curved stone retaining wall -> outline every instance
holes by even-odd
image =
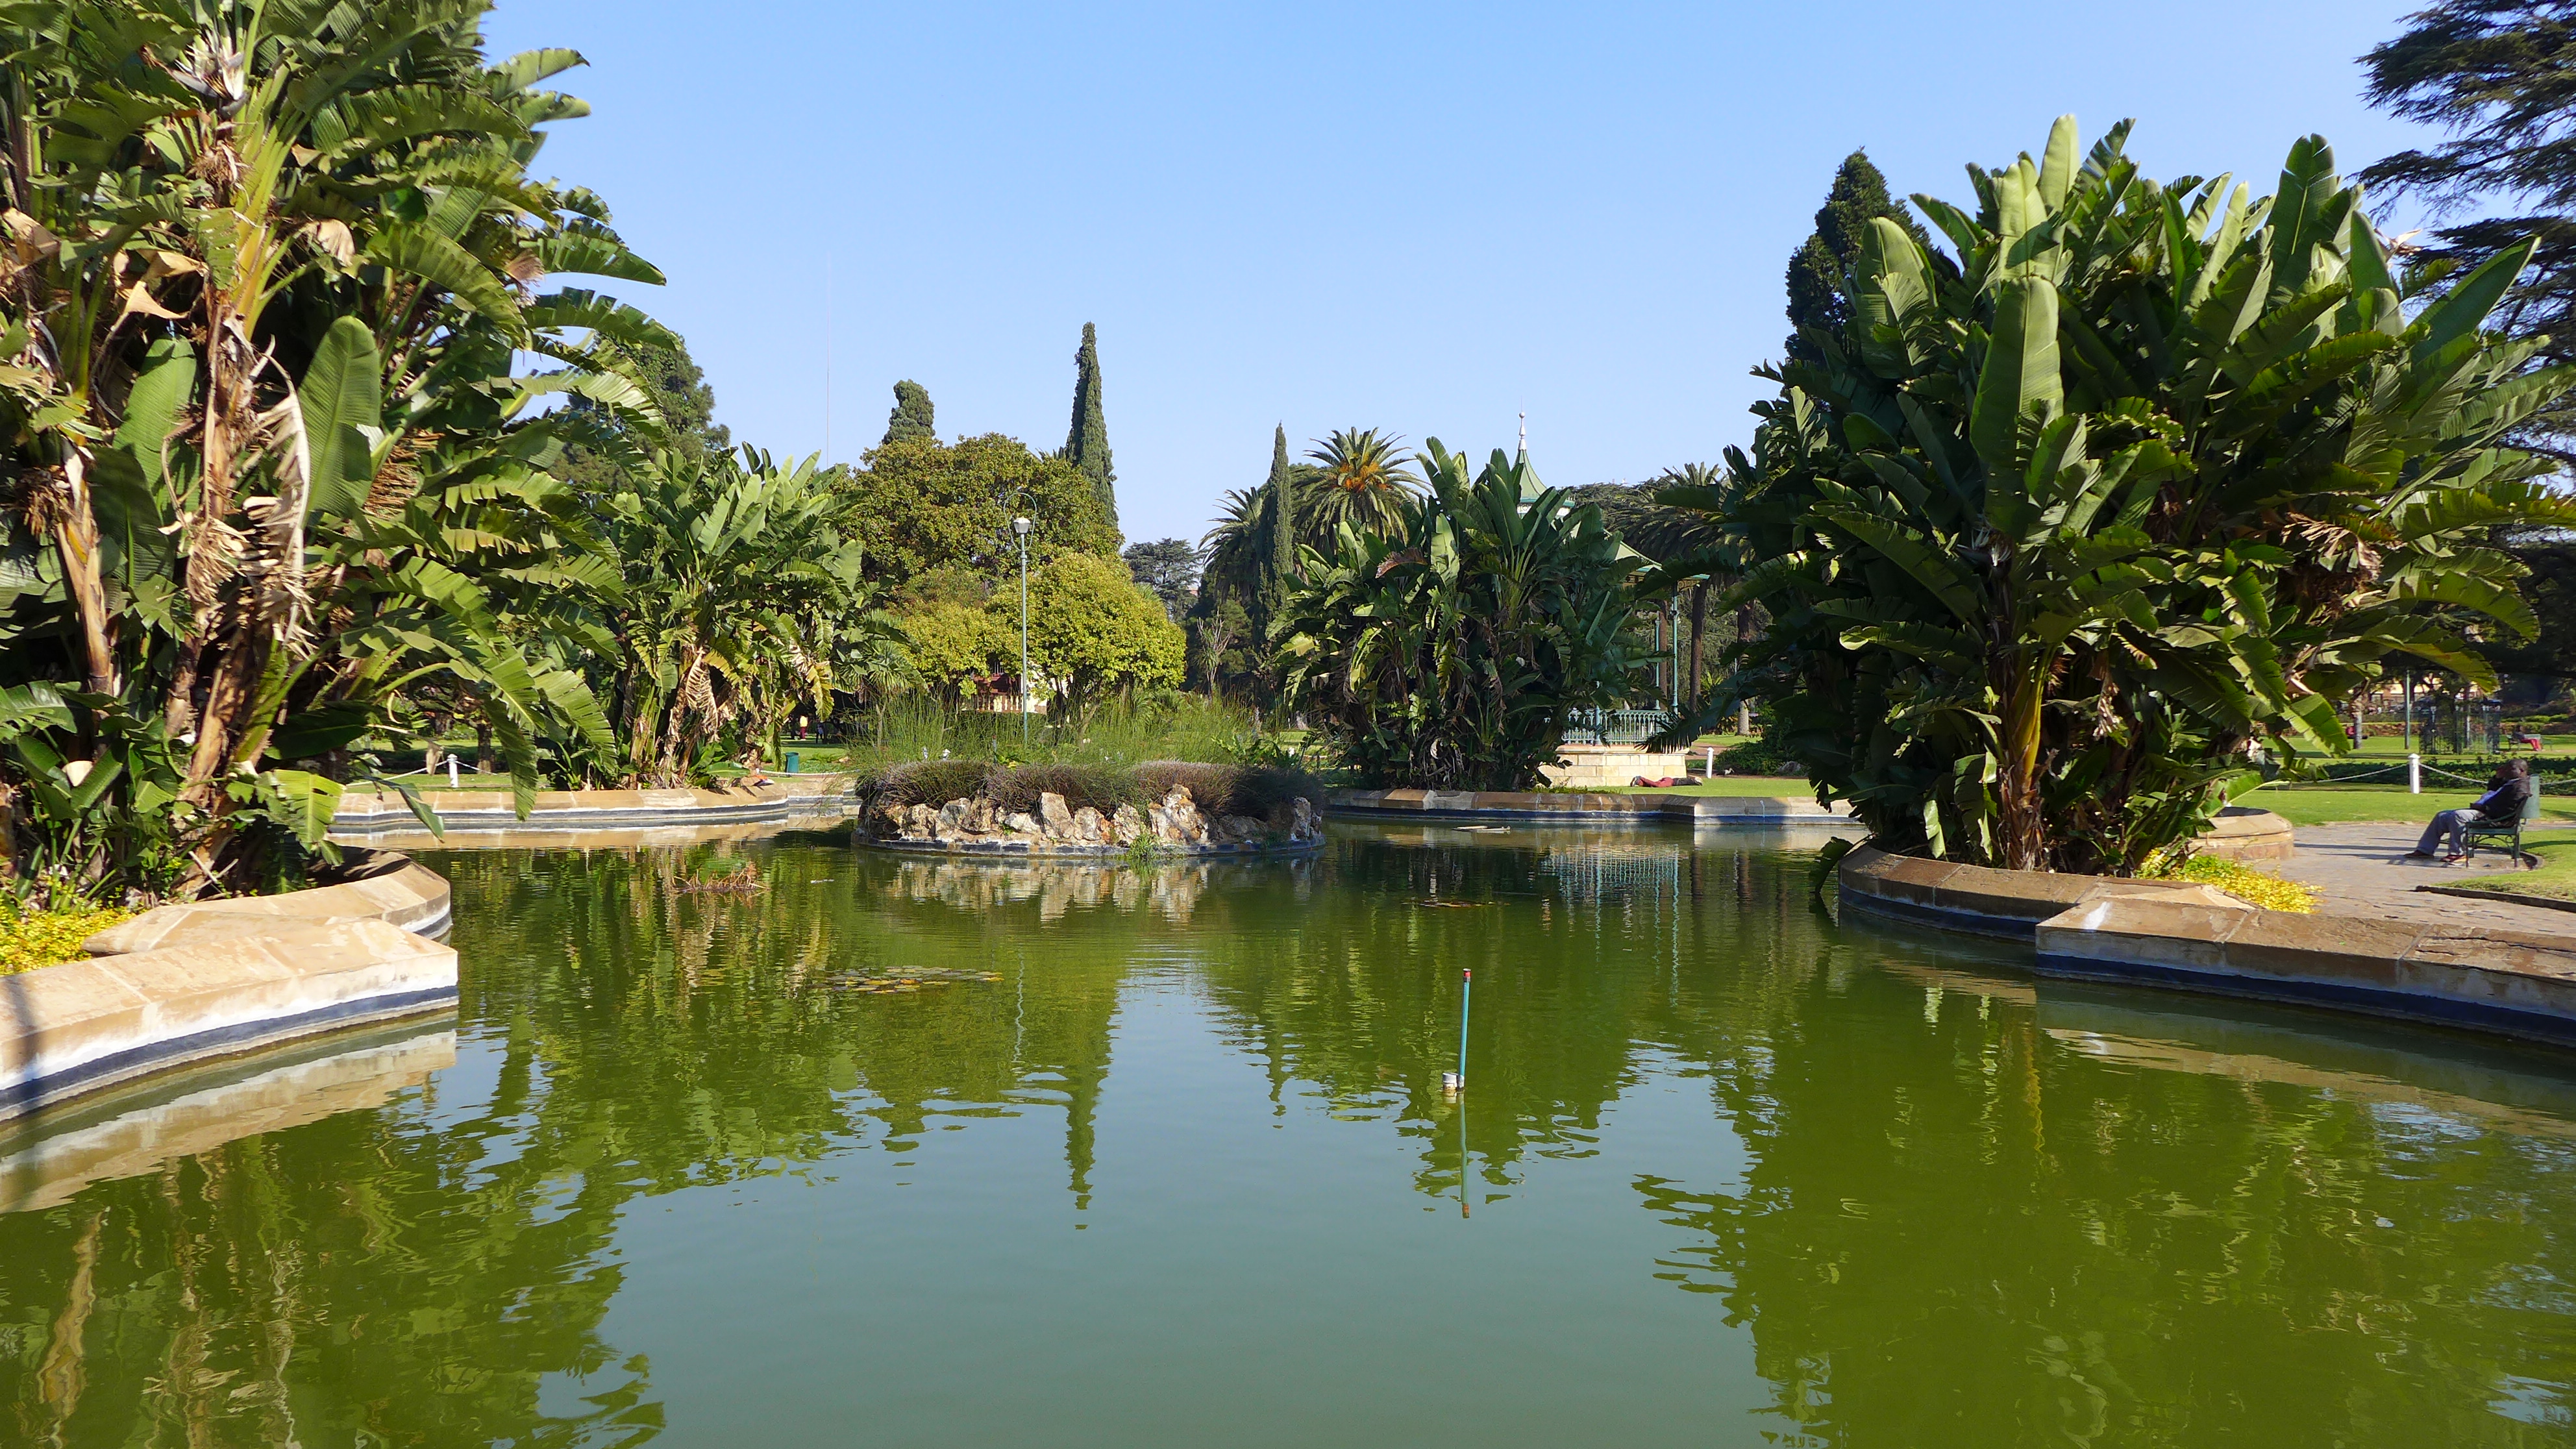
[[[427,937],[444,937],[451,923],[451,893],[446,879],[396,852],[355,848],[344,851],[341,883],[274,896],[233,898],[159,907],[88,938],[82,946],[92,957],[122,955],[268,933],[280,928],[373,920]]]
[[[2216,995],[2332,1007],[2379,1016],[2460,1026],[2526,1039],[2576,1045],[2576,938],[2258,910],[2208,887],[1977,868],[1885,854],[1865,846],[1846,855],[1838,870],[1839,897],[1847,908],[1922,924],[2033,943],[2041,976],[2173,987]]]
[[[1821,807],[1810,797],[1742,797],[1665,794],[1514,792],[1476,792],[1405,789],[1376,791],[1335,790],[1326,795],[1326,810],[1336,814],[1398,816],[1419,819],[1487,819],[1566,823],[1683,823],[1704,826],[1772,828],[1849,825],[1850,817],[1844,806]]]
[[[1071,808],[1060,793],[1042,792],[1035,814],[1007,812],[983,797],[953,799],[936,809],[926,804],[884,805],[861,816],[857,829],[859,843],[892,850],[945,854],[985,855],[1024,859],[1080,859],[1118,855],[1143,847],[1157,854],[1190,857],[1305,853],[1322,845],[1321,819],[1308,799],[1297,797],[1277,821],[1243,816],[1210,816],[1200,811],[1188,786],[1176,784],[1159,801],[1142,810],[1124,803],[1107,815],[1091,807]]]
[[[167,1069],[331,1030],[451,1007],[458,996],[456,951],[403,925],[444,927],[448,910],[447,883],[422,868],[395,857],[366,863],[375,873],[345,884],[269,898],[163,907],[90,939],[93,959],[0,976],[0,1121]]]
[[[2216,913],[2184,903],[2131,900],[2091,902],[2042,923],[2035,933],[2040,973],[2067,978],[2157,984],[2250,999],[2329,1006],[2389,1017],[2431,1021],[2576,1046],[2576,938],[2405,923],[2387,920],[2246,910]]]
[[[2040,924],[2084,902],[2108,895],[2166,897],[2189,900],[2213,909],[2251,909],[2207,886],[2179,882],[2132,880],[2043,872],[2008,871],[1891,854],[1863,845],[1845,855],[1837,868],[1838,895],[1844,905],[1886,917],[1963,933],[2028,942]]]
[[[199,1154],[252,1135],[278,1131],[337,1114],[380,1106],[457,1061],[454,1024],[428,1021],[339,1034],[262,1058],[265,1069],[249,1076],[217,1066],[177,1071],[121,1092],[102,1092],[17,1132],[0,1133],[0,1213],[39,1210],[61,1204],[93,1183],[154,1172],[173,1159]]]
[[[2274,813],[2251,807],[2233,806],[2226,808],[2194,845],[2198,853],[2250,865],[2290,859],[2295,852],[2295,833],[2288,820]]]
[[[510,791],[434,791],[423,795],[448,831],[617,829],[650,826],[688,826],[784,820],[833,806],[846,797],[843,776],[793,778],[766,786],[719,789],[537,791],[528,817],[520,817]],[[417,833],[422,825],[401,795],[395,793],[351,791],[342,797],[330,831],[335,839],[366,839],[376,835]]]

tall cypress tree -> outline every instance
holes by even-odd
[[[1268,564],[1264,571],[1263,596],[1264,625],[1282,616],[1296,574],[1296,524],[1294,490],[1294,471],[1289,460],[1283,424],[1277,426],[1274,435],[1274,453],[1266,489],[1265,525],[1268,533]]]
[[[1929,250],[1932,243],[1920,225],[1890,198],[1883,174],[1857,149],[1839,166],[1825,203],[1814,216],[1815,230],[1792,256],[1787,271],[1787,314],[1794,327],[1784,346],[1790,359],[1817,362],[1822,358],[1802,334],[1809,327],[1837,333],[1849,319],[1849,304],[1843,293],[1844,280],[1872,217],[1887,217],[1897,222]]]
[[[1069,432],[1063,455],[1088,477],[1113,529],[1119,520],[1114,495],[1114,474],[1102,407],[1100,373],[1094,324],[1086,322],[1076,358],[1077,377]]]
[[[888,428],[880,446],[903,441],[937,441],[934,406],[924,387],[913,380],[902,380],[893,385],[896,403],[890,414]]]

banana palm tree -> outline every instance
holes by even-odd
[[[316,844],[338,786],[316,774],[268,768],[348,743],[431,677],[458,683],[505,739],[521,790],[532,784],[537,731],[605,737],[605,721],[573,668],[586,643],[558,628],[583,592],[616,580],[585,542],[582,510],[542,471],[567,421],[534,409],[547,394],[574,393],[654,427],[650,401],[609,344],[668,341],[640,312],[583,289],[538,290],[556,272],[657,283],[660,274],[623,248],[596,197],[526,176],[545,123],[584,114],[582,103],[538,87],[581,58],[566,50],[484,61],[477,6],[426,0],[73,0],[0,12],[0,121],[16,141],[0,158],[8,246],[0,249],[0,441],[26,479],[12,550],[38,562],[6,596],[8,670],[21,680],[78,682],[67,728],[50,711],[2,725],[30,787],[147,813],[184,801],[188,889],[223,887],[244,862],[231,816],[287,814],[306,845]],[[516,376],[520,353],[555,359],[558,371]]]
[[[1733,645],[1731,693],[1771,698],[1791,750],[1887,844],[2017,868],[2126,872],[2200,833],[2255,745],[2324,755],[2345,747],[2334,709],[2401,655],[2491,680],[2457,630],[2464,621],[2528,636],[2536,625],[2512,586],[2520,565],[2489,543],[2499,526],[2565,525],[2576,511],[2545,483],[2546,463],[2498,446],[2510,429],[2568,389],[2576,371],[2532,367],[2537,344],[2488,335],[2484,323],[2532,252],[2513,248],[2408,317],[2407,285],[2321,137],[2292,147],[2276,195],[2258,202],[2227,177],[2157,185],[2125,155],[2126,123],[2080,158],[2073,118],[2060,119],[2041,158],[1975,176],[1976,210],[1915,198],[1957,252],[1938,256],[1891,221],[1874,221],[1848,280],[1853,320],[1812,362],[1784,366],[1750,456],[1731,450],[1728,493],[1686,501],[1708,513],[1746,566],[1724,604],[1767,603],[1774,620],[1762,639]]]
[[[779,724],[805,701],[827,710],[835,691],[858,676],[846,672],[901,641],[900,625],[877,608],[862,577],[860,547],[838,529],[839,502],[811,458],[784,468],[753,449],[699,459],[658,451],[632,473],[637,485],[605,501],[626,584],[613,617],[617,733],[626,744],[621,772],[629,782],[660,786],[688,785],[703,773],[704,750],[731,730],[750,740],[774,742]]]

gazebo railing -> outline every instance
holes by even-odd
[[[1656,709],[1608,711],[1578,711],[1570,715],[1563,743],[1578,745],[1628,746],[1640,745],[1672,723],[1675,717],[1670,711]]]

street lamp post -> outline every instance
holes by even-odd
[[[1028,583],[1027,558],[1027,542],[1032,520],[1025,516],[1013,518],[1012,528],[1019,542],[1021,612],[1022,616],[1020,674],[1024,750],[1028,746],[1030,731],[1029,715],[1030,711]]]

